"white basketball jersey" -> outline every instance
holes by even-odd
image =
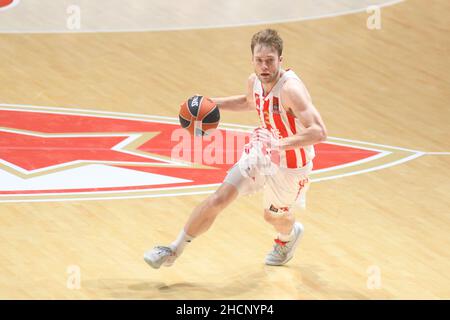
[[[256,104],[256,108],[262,127],[269,129],[277,129],[282,138],[294,135],[298,132],[305,129],[297,117],[293,114],[287,112],[282,105],[280,95],[283,84],[290,78],[300,79],[293,71],[288,69],[278,81],[269,93],[265,93],[262,84],[257,77],[254,83],[253,92]],[[314,146],[310,145],[296,149],[286,150],[281,153],[280,166],[286,168],[301,168],[306,166],[315,156]]]

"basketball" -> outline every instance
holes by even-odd
[[[181,104],[179,114],[179,119],[181,126],[189,131],[192,136],[201,136],[205,135],[207,130],[216,129],[219,123],[220,117],[219,108],[210,98],[198,95],[194,95],[186,101]]]

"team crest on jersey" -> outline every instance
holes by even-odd
[[[273,101],[272,112],[275,114],[281,114],[281,112],[279,104],[279,98],[275,97],[273,97]]]
[[[0,11],[2,11],[7,10],[12,8],[18,4],[20,0],[0,0]]]
[[[55,201],[157,197],[212,193],[220,184],[230,168],[240,157],[244,144],[235,144],[235,140],[246,141],[253,127],[225,124],[221,124],[215,135],[195,140],[183,141],[178,119],[154,116],[62,108],[9,105],[0,105],[0,202]],[[421,154],[403,149],[335,138],[330,138],[327,142],[316,145],[316,156],[311,180],[316,182],[375,170],[413,159]]]
[[[272,112],[275,114],[279,114],[281,113],[279,105],[273,105]]]

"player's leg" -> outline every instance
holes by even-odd
[[[180,256],[186,245],[192,241],[196,237],[205,232],[209,229],[220,212],[226,208],[238,195],[238,189],[233,185],[225,181],[214,193],[207,197],[204,201],[194,208],[187,222],[175,241],[170,246],[158,246],[144,254],[144,259],[148,264],[154,268],[159,268],[161,265],[168,266],[172,265],[176,258]]]
[[[191,237],[195,237],[207,231],[213,223],[219,213],[229,205],[238,195],[238,190],[234,185],[224,182],[217,190],[194,209],[184,228],[185,233]]]
[[[288,262],[293,256],[303,234],[304,227],[300,222],[296,222],[293,210],[296,205],[304,202],[305,193],[308,188],[308,184],[309,180],[307,176],[310,170],[309,166],[303,170],[291,170],[281,169],[274,175],[269,177],[264,196],[264,217],[266,221],[274,227],[278,234],[277,235],[273,249],[266,257],[266,264],[271,265],[282,265]]]
[[[273,226],[278,233],[272,250],[266,255],[265,263],[269,265],[283,265],[291,260],[303,234],[304,227],[300,222],[296,221],[292,210],[280,208],[272,208],[272,210],[268,209],[264,209],[264,217],[267,222]],[[275,214],[273,210],[278,210]]]
[[[247,162],[248,158],[244,154],[238,162],[229,171],[223,183],[217,190],[194,209],[184,227],[180,232],[176,240],[169,246],[157,246],[152,250],[145,253],[144,260],[150,265],[155,268],[159,268],[161,265],[168,266],[172,265],[175,260],[183,251],[185,246],[193,240],[197,236],[207,231],[215,220],[218,214],[223,210],[239,195],[245,195],[253,193],[262,188],[265,180],[265,177],[252,178],[247,174],[242,173],[247,167]]]
[[[288,235],[290,235],[295,222],[295,217],[291,210],[284,210],[281,208],[272,208],[278,212],[274,212],[269,209],[264,209],[264,217],[265,221],[272,225],[278,233],[280,239],[284,241],[288,241],[289,239]]]

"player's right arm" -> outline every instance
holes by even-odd
[[[253,86],[256,76],[255,74],[251,74],[248,79],[247,86],[247,93],[244,95],[240,95],[225,97],[215,98],[211,98],[218,106],[220,111],[224,110],[231,111],[251,111],[255,109],[255,104],[253,96]]]

